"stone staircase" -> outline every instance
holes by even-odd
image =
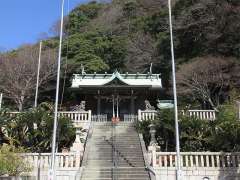
[[[141,146],[138,134],[135,129],[133,123],[129,122],[120,122],[114,127],[111,122],[106,122],[96,123],[96,121],[93,125],[93,131],[88,141],[86,146],[86,150],[83,164],[84,170],[83,168],[82,180],[150,180],[149,175],[145,167]]]

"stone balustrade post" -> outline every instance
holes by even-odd
[[[88,113],[88,121],[91,121],[92,115],[91,110],[89,110]]]
[[[76,161],[75,167],[76,165],[76,167],[80,167],[81,163],[81,157],[84,155],[80,152],[77,152],[76,155],[75,159]]]
[[[141,112],[140,108],[138,111],[138,121],[142,121]]]
[[[148,150],[151,155],[151,163],[153,168],[157,166],[157,158],[156,153],[158,149],[159,151],[160,147],[161,146],[153,145],[152,146],[148,146]]]

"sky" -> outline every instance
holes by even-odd
[[[43,33],[49,33],[50,28],[56,21],[60,19],[61,15],[61,0],[0,0],[0,51],[4,51],[16,48],[23,44],[36,43],[43,35]],[[65,16],[68,12],[68,9],[71,9],[77,5],[81,3],[85,3],[90,0],[65,0]]]

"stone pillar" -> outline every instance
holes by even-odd
[[[148,147],[148,151],[150,155],[150,160],[149,158],[150,162],[150,165],[154,168],[158,166],[157,161],[156,151],[157,152],[161,151],[160,150],[160,146],[156,145],[151,145],[149,146]]]
[[[139,108],[138,113],[138,121],[142,121],[141,110]]]

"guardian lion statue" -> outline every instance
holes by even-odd
[[[80,104],[73,107],[72,110],[75,111],[85,111],[86,109],[86,101],[81,101],[81,103]]]
[[[149,100],[145,100],[144,103],[145,101],[145,110],[155,110],[155,107],[150,104]]]

